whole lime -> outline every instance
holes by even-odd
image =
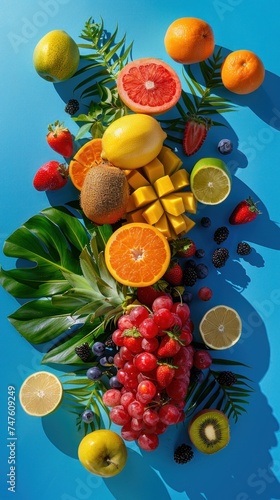
[[[33,62],[35,69],[40,76],[46,80],[54,83],[67,80],[73,76],[79,66],[80,56],[79,49],[75,41],[63,30],[53,30],[46,34],[37,44],[34,50],[33,57]]]

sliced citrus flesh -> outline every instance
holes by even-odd
[[[119,282],[127,286],[136,287],[148,286],[157,282],[167,270],[171,256],[170,247],[166,238],[158,229],[148,224],[142,223],[128,223],[116,230],[110,237],[105,248],[105,261],[108,269],[112,276]]]
[[[63,393],[62,385],[58,377],[51,373],[44,371],[40,371],[30,375],[23,383],[20,389],[19,396],[20,403],[25,412],[31,415],[40,417],[45,416],[53,412],[59,405],[62,399]]]
[[[224,305],[220,305],[212,308],[205,313],[199,325],[199,329],[203,342],[210,348],[220,350],[229,348],[236,344],[240,338],[242,329],[242,324],[240,316],[233,308]]]
[[[231,177],[226,165],[222,160],[207,158],[198,161],[191,172],[190,181],[190,187],[196,199],[203,204],[214,205],[221,203],[227,198],[231,190]]]
[[[140,58],[125,65],[119,73],[117,79],[117,84],[118,92],[124,104],[133,111],[138,113],[155,114],[164,113],[173,107],[178,101],[181,95],[181,83],[177,74],[171,66],[161,60],[154,58]]]
[[[94,138],[88,142],[83,146],[79,149],[71,161],[69,165],[69,175],[72,182],[75,187],[80,191],[85,179],[86,175],[91,168],[98,165],[102,163],[101,153],[102,149],[102,142],[101,138]]]

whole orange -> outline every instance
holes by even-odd
[[[166,32],[164,39],[165,48],[169,56],[177,62],[184,64],[189,64],[201,62],[211,56],[214,50],[215,44],[213,31],[210,25],[205,21],[197,18],[189,17],[183,17],[185,18],[180,18],[171,23]]]
[[[232,92],[238,94],[249,94],[259,88],[263,81],[265,76],[265,68],[260,58],[253,52],[249,50],[238,50],[230,53],[225,59],[221,67],[221,75],[222,81],[225,87]]]

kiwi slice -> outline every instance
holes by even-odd
[[[217,452],[224,448],[228,443],[230,439],[230,430],[228,418],[223,412],[215,409],[206,409],[200,411],[194,416],[189,425],[188,431],[190,439],[195,447],[204,454],[212,454]]]

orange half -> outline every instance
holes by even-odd
[[[166,271],[169,265],[171,256],[170,247],[166,238],[158,229],[148,224],[142,223],[129,223],[119,228],[112,234],[107,243],[105,249],[105,261],[108,269],[112,276],[119,282],[125,285],[133,287],[140,287],[152,285],[158,281]]]
[[[72,182],[75,187],[80,191],[85,179],[86,175],[91,168],[98,165],[103,161],[101,157],[102,145],[102,138],[94,138],[88,142],[78,150],[74,157],[70,163],[69,168],[69,175]]]

